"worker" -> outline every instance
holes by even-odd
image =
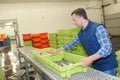
[[[86,12],[83,8],[79,8],[75,10],[71,13],[71,14],[73,21],[73,22],[77,27],[81,28],[77,35],[76,34],[75,38],[63,46],[57,49],[50,51],[51,54],[54,54],[60,51],[72,49],[71,48],[74,46],[80,43],[82,44],[88,55],[89,56],[81,59],[80,58],[80,62],[82,66],[82,67],[86,67],[92,63],[94,69],[104,72],[108,74],[113,75],[115,76],[116,74],[116,67],[118,66],[118,62],[117,64],[115,53],[112,47],[112,45],[108,35],[108,32],[106,28],[103,24],[100,24],[96,22],[94,22],[88,19]]]
[[[10,38],[8,36],[4,39],[3,44],[4,42],[4,46],[6,46],[6,50],[7,52],[11,51],[11,45]]]

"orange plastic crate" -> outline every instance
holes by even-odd
[[[47,39],[41,39],[41,43],[49,43],[49,40]]]
[[[32,38],[40,38],[40,33],[35,33],[37,34],[32,34]]]
[[[41,43],[39,42],[35,42],[37,43],[33,43],[33,47],[41,47]]]
[[[4,40],[6,38],[6,34],[1,34],[1,38]]]
[[[40,49],[41,49],[41,46],[37,46],[39,47],[34,47]]]
[[[24,41],[28,41],[32,39],[31,33],[27,33],[29,34],[22,34],[23,39]]]
[[[41,48],[45,48],[49,47],[49,44],[41,44]]]
[[[41,38],[48,38],[48,33],[46,32],[44,33],[40,33]]]
[[[32,41],[35,42],[41,42],[41,39],[39,38],[33,38]]]

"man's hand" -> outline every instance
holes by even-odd
[[[39,53],[41,54],[39,55],[45,55],[51,53],[48,51],[44,51]]]
[[[59,52],[56,50],[52,50],[48,53],[50,54],[54,54]]]
[[[48,53],[53,54],[54,54],[64,50],[64,48],[62,47],[59,48],[54,50],[52,50]]]
[[[88,57],[84,57],[86,58],[82,58],[80,61],[80,62],[82,66],[82,67],[86,67],[92,63],[92,60]]]
[[[81,59],[80,62],[83,67],[86,67],[94,61],[100,59],[102,57],[97,53],[96,53],[88,57],[86,57]]]

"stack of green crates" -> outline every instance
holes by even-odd
[[[81,28],[72,28],[70,29],[64,29],[58,30],[58,47],[60,47],[72,40],[76,35],[80,29]]]
[[[58,42],[57,37],[57,33],[49,33],[49,38],[48,36],[49,40],[50,47],[57,48],[58,48],[57,44],[58,46],[57,40]]]
[[[72,74],[79,72],[87,72],[88,68],[83,68],[80,64],[80,59],[84,57],[83,56],[77,55],[62,51],[56,54],[52,55],[49,54],[43,55],[42,56],[39,54],[41,50],[33,50],[32,53],[33,51],[33,56],[37,59],[47,67],[53,71],[55,73],[61,77],[65,78],[66,76],[67,78],[71,77]],[[75,63],[73,64],[67,65],[62,67],[54,63],[56,61],[60,61],[64,58],[66,60],[73,62]]]
[[[24,41],[23,44],[24,42],[24,46],[32,46],[32,41]]]
[[[75,46],[70,50],[67,50],[67,52],[68,52],[79,55],[84,56],[88,56],[86,51],[84,49],[82,45],[80,44],[79,44]]]
[[[120,77],[120,50],[119,50],[117,51],[116,52],[118,64],[117,71],[117,76]]]
[[[70,29],[66,29],[58,30],[58,47],[60,47],[69,42],[76,36],[80,29],[81,28],[72,28]],[[87,56],[87,54],[82,45],[80,44],[79,44],[75,46],[70,50],[68,50],[66,51],[72,53],[77,54],[83,56]]]

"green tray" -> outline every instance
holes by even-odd
[[[80,64],[80,59],[83,58],[82,56],[73,54],[63,51],[60,52],[56,54],[52,55],[49,54],[45,55],[42,56],[38,54],[40,51],[41,50],[34,50],[32,51],[35,58],[37,59],[46,66],[61,77],[64,77],[62,78],[67,77],[69,77],[67,78],[71,77],[72,74],[79,72],[87,72],[88,68],[87,66],[87,68],[83,68]],[[62,67],[54,63],[55,61],[59,61],[63,59],[62,58],[64,58],[66,60],[74,62],[76,64],[72,64]]]

